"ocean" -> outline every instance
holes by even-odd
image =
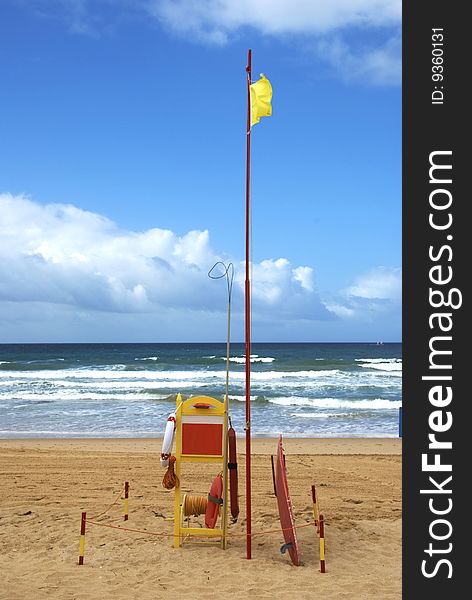
[[[157,437],[163,434],[167,417],[174,409],[176,394],[180,391],[183,396],[208,395],[223,399],[225,389],[226,343],[153,344],[16,344],[0,345],[0,438],[56,437]],[[402,345],[397,343],[254,343],[252,347],[251,423],[253,436],[322,437],[398,437],[398,415],[402,400]],[[231,419],[238,435],[242,436],[245,420],[245,344],[231,344],[231,363],[229,389]]]

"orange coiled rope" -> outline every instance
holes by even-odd
[[[183,512],[184,516],[197,516],[205,514],[208,504],[208,500],[206,496],[194,496],[186,494],[184,499],[183,506]]]
[[[162,483],[164,488],[169,489],[167,490],[173,489],[178,482],[178,479],[175,473],[174,467],[176,460],[175,456],[171,455],[169,458],[169,464],[166,472],[164,475]]]

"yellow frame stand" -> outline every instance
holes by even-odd
[[[180,548],[186,536],[194,536],[220,538],[221,548],[226,549],[227,527],[227,500],[228,483],[227,468],[228,454],[227,445],[228,423],[228,410],[227,397],[223,402],[208,396],[196,396],[183,401],[179,392],[176,401],[176,429],[175,470],[177,481],[175,488],[174,511],[174,548]],[[223,475],[223,485],[221,521],[221,527],[212,529],[203,527],[194,528],[190,527],[183,527],[181,486],[181,466],[183,462],[188,463],[205,463],[220,464]],[[187,422],[196,425],[203,422],[210,425],[213,418],[216,424],[222,423],[222,454],[182,454],[182,423]],[[198,404],[207,405],[209,408],[199,408],[194,406]],[[202,426],[202,435],[205,433]]]

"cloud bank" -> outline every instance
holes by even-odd
[[[351,286],[341,291],[336,299],[326,303],[328,309],[342,319],[353,320],[361,320],[368,323],[381,319],[396,318],[400,318],[401,310],[402,276],[400,268],[389,268],[381,266],[372,269],[366,273],[358,276]]]
[[[203,43],[222,46],[236,39],[243,29],[248,28],[263,35],[283,39],[295,36],[304,41],[306,51],[314,53],[332,67],[347,81],[367,81],[376,85],[395,85],[401,82],[401,30],[402,4],[400,0],[295,0],[290,1],[280,0],[151,0],[149,10],[166,28],[177,34]],[[358,35],[353,39],[353,32]]]
[[[1,223],[0,230],[0,299],[5,302],[21,304],[31,302],[65,306],[78,310],[95,312],[162,315],[166,311],[217,312],[226,310],[226,287],[210,279],[207,274],[213,264],[220,260],[230,261],[211,247],[208,231],[191,231],[180,237],[172,231],[155,228],[140,232],[123,230],[107,218],[68,204],[40,205],[25,197],[2,194],[0,198]],[[263,261],[253,266],[254,277],[253,296],[255,314],[269,310],[271,319],[332,318],[315,293],[312,268],[305,266],[293,267],[286,258]],[[241,311],[244,286],[244,263],[234,261],[236,269],[234,299],[235,311]]]
[[[150,3],[150,11],[173,30],[186,34],[194,34],[204,41],[222,44],[227,43],[238,29],[249,26],[265,34],[271,35],[294,34],[321,34],[334,32],[346,27],[361,27],[366,28],[392,26],[397,25],[401,19],[401,3],[397,0],[324,0],[293,0],[289,3],[285,0],[155,0]]]
[[[72,341],[83,336],[92,341],[138,340],[143,337],[158,341],[202,340],[224,339],[225,314],[227,305],[226,286],[209,278],[208,271],[218,261],[233,262],[235,266],[233,297],[234,332],[236,339],[243,339],[245,262],[224,255],[211,247],[209,231],[190,231],[180,236],[169,230],[155,228],[140,232],[124,230],[104,216],[66,204],[41,205],[26,197],[0,193],[0,309],[5,341]],[[295,339],[315,325],[324,324],[325,329],[337,322],[375,322],[377,317],[398,312],[400,304],[401,270],[378,267],[357,278],[349,288],[337,294],[334,301],[324,301],[318,294],[313,268],[306,265],[293,266],[287,258],[269,258],[251,266],[253,323],[264,339]]]

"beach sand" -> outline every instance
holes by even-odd
[[[161,482],[165,470],[159,466],[160,439],[0,440],[0,571],[2,575],[0,598],[9,600],[56,599],[62,600],[192,598],[265,598],[386,599],[401,598],[401,440],[397,439],[284,439],[287,473],[296,526],[312,522],[311,484],[315,483],[326,524],[326,573],[320,573],[318,537],[312,525],[299,528],[298,537],[303,566],[293,567],[287,554],[279,553],[283,540],[281,532],[253,537],[253,560],[246,560],[245,533],[244,440],[239,439],[239,486],[241,511],[238,523],[229,527],[230,535],[226,551],[215,545],[189,544],[174,551],[171,538],[89,525],[87,529],[84,566],[78,566],[80,515],[83,510],[92,518],[118,500],[98,522],[171,535],[174,492],[163,489]],[[273,489],[270,456],[276,452],[276,439],[252,439],[252,531],[257,533],[280,528]],[[187,465],[182,477],[182,489],[193,494],[207,494],[215,473],[215,465]],[[120,494],[125,480],[130,482],[129,521],[123,522]]]

